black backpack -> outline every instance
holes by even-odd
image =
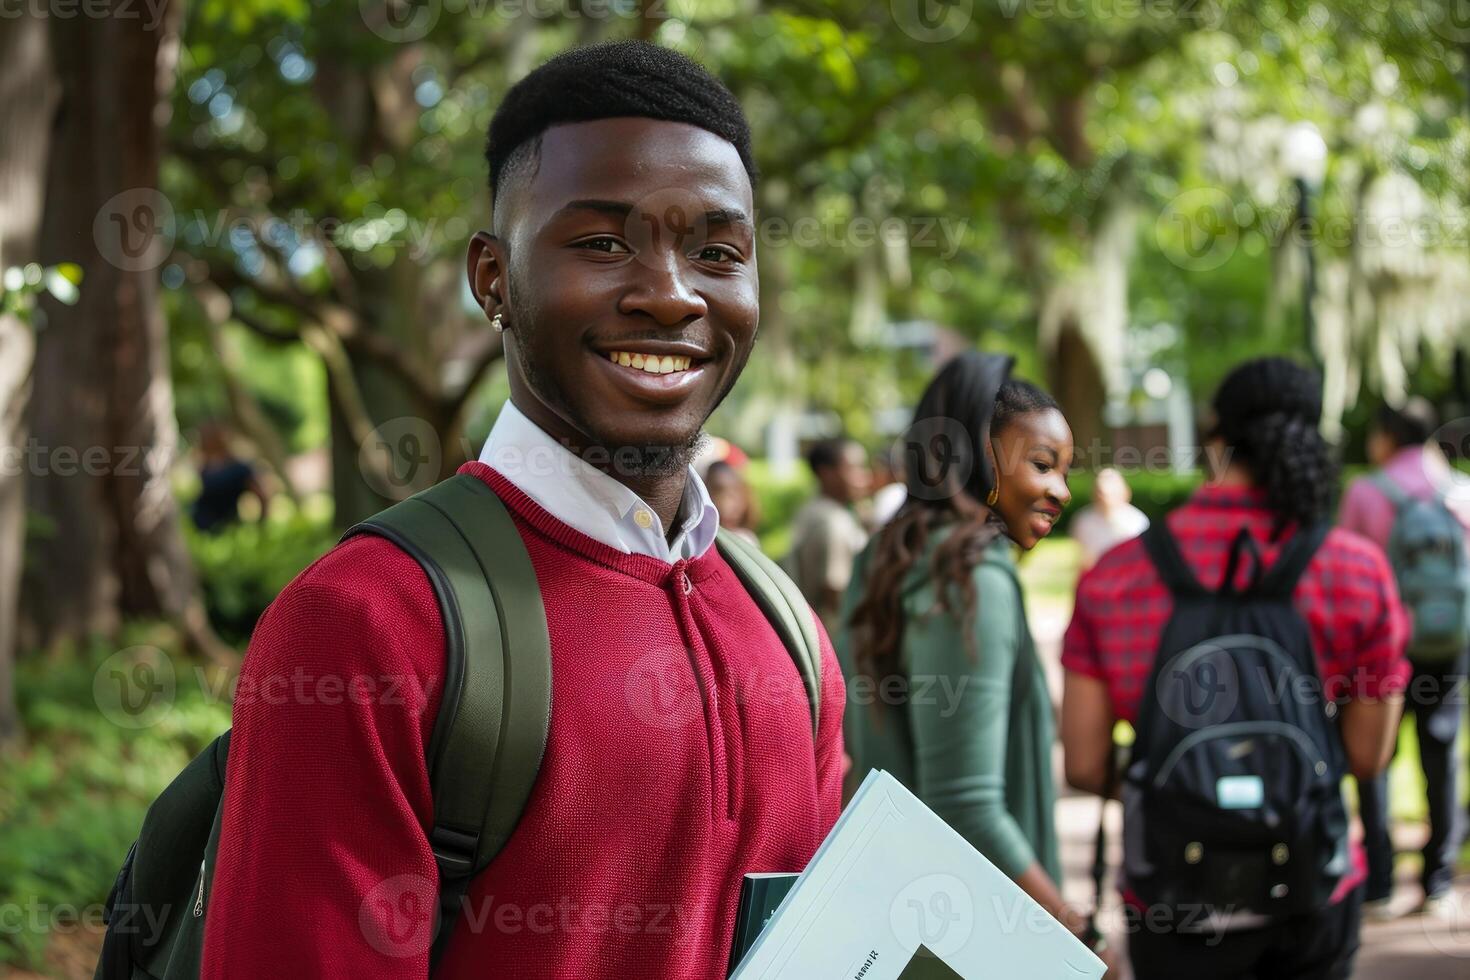
[[[539,773],[551,714],[551,651],[539,585],[517,528],[501,500],[479,478],[459,474],[395,505],[349,530],[343,539],[365,533],[386,537],[421,564],[436,594],[446,637],[445,685],[427,756],[435,812],[429,836],[439,873],[439,910],[432,947],[433,961],[443,952],[472,879],[489,864],[515,829]],[[230,734],[228,730],[202,751],[148,808],[139,836],[129,851],[103,910],[107,928],[94,980],[185,980],[200,975],[208,900],[219,839]],[[794,585],[753,545],[721,529],[715,545],[772,625],[796,664],[810,703],[814,733],[819,719],[821,658],[815,619]]]
[[[1174,606],[1142,697],[1131,758],[1124,779],[1124,876],[1128,887],[1151,909],[1164,908],[1177,928],[1186,929],[1206,918],[1264,916],[1272,919],[1324,908],[1348,865],[1347,817],[1340,786],[1345,770],[1345,755],[1336,723],[1337,705],[1325,698],[1308,625],[1292,604],[1293,589],[1327,532],[1324,524],[1300,530],[1284,547],[1272,568],[1263,572],[1260,553],[1245,527],[1233,541],[1220,589],[1206,591],[1188,567],[1163,521],[1155,523],[1143,538],[1147,552],[1173,595]],[[1255,570],[1245,589],[1234,589],[1237,568],[1248,550]]]

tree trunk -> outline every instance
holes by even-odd
[[[25,15],[0,35],[0,132],[7,136],[0,144],[0,270],[34,262],[44,192],[50,129],[58,91],[51,67],[45,19]],[[17,651],[20,577],[25,539],[25,415],[34,353],[34,335],[30,325],[16,315],[0,316],[0,449],[12,455],[0,461],[0,745],[17,740],[22,733],[16,709],[13,668]]]
[[[32,422],[45,462],[32,473],[31,493],[44,526],[27,573],[27,607],[45,644],[115,629],[125,617],[162,615],[179,625],[192,645],[214,655],[220,651],[205,621],[169,481],[178,443],[167,354],[166,328],[158,298],[158,270],[172,249],[173,214],[158,189],[160,138],[175,74],[180,6],[172,3],[159,26],[118,9],[115,16],[49,18],[50,36],[62,85],[61,107],[56,118],[41,243],[43,262],[76,261],[84,270],[80,302],[72,307],[46,302],[47,328],[38,335]]]

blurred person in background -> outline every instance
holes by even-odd
[[[868,515],[870,529],[876,531],[887,524],[897,513],[907,499],[907,490],[904,480],[904,470],[902,456],[902,443],[896,441],[875,455],[873,461],[873,492]]]
[[[1053,398],[1032,384],[1009,377],[1012,358],[969,351],[952,360],[937,375],[920,400],[911,433],[929,433],[932,422],[954,430],[949,439],[911,437],[906,444],[907,502],[864,550],[844,602],[844,627],[835,644],[850,688],[845,741],[854,761],[851,784],[876,767],[889,771],[1067,928],[1082,936],[1088,918],[1061,897],[1051,756],[1055,732],[1050,698],[1027,621],[1011,549],[1030,550],[1049,533],[1071,497],[1066,480],[1074,452],[1071,430]]]
[[[818,441],[808,452],[807,461],[818,482],[818,493],[799,509],[793,521],[791,550],[785,561],[786,569],[826,625],[829,635],[836,635],[838,605],[852,575],[854,561],[869,537],[854,507],[868,496],[872,480],[865,449],[850,437]]]
[[[1149,520],[1143,512],[1131,504],[1131,489],[1122,474],[1111,466],[1096,473],[1091,502],[1079,510],[1069,524],[1068,533],[1080,546],[1080,570],[1084,571],[1093,566],[1105,553],[1118,544],[1142,534],[1149,526]]]
[[[758,518],[754,495],[751,488],[737,468],[729,462],[718,460],[709,465],[704,476],[706,488],[719,514],[719,525],[759,546],[759,540],[755,530]]]
[[[1429,440],[1439,424],[1432,404],[1416,396],[1398,410],[1384,404],[1377,413],[1366,447],[1375,472],[1355,479],[1343,496],[1339,524],[1370,539],[1386,551],[1412,622],[1408,652],[1413,668],[1406,707],[1413,712],[1426,793],[1429,833],[1424,846],[1420,878],[1424,893],[1423,912],[1436,915],[1447,911],[1455,863],[1465,831],[1458,803],[1458,769],[1455,748],[1465,709],[1465,684],[1470,636],[1466,636],[1467,618],[1466,541],[1470,516],[1453,514],[1440,488],[1448,484],[1435,478],[1448,464]],[[1393,858],[1389,808],[1388,772],[1358,783],[1360,810],[1368,856],[1369,874],[1365,895],[1365,915],[1380,920],[1392,918]],[[1436,607],[1443,599],[1456,608],[1441,616],[1436,637]]]
[[[240,500],[248,495],[255,496],[259,504],[259,520],[264,521],[268,513],[269,493],[253,467],[234,453],[230,444],[230,432],[221,422],[212,420],[202,423],[198,431],[200,493],[191,506],[191,518],[198,529],[207,533],[216,533],[238,522]]]
[[[1403,658],[1406,626],[1393,576],[1380,550],[1354,533],[1326,527],[1339,469],[1318,429],[1322,392],[1318,375],[1283,358],[1262,358],[1237,367],[1214,396],[1215,426],[1207,441],[1211,479],[1149,533],[1117,546],[1081,577],[1061,656],[1065,674],[1061,729],[1067,781],[1075,788],[1107,797],[1118,792],[1112,735],[1117,720],[1129,721],[1138,733],[1125,792],[1125,901],[1131,962],[1138,980],[1348,977],[1358,949],[1364,869],[1361,854],[1350,854],[1345,813],[1330,762],[1297,767],[1294,747],[1308,744],[1362,778],[1381,773],[1388,760],[1409,667]],[[1304,706],[1297,715],[1340,744],[1317,746],[1303,728],[1273,722],[1278,738],[1231,736],[1196,716],[1190,743],[1217,747],[1226,764],[1247,768],[1264,755],[1270,763],[1231,779],[1211,780],[1219,759],[1160,769],[1176,785],[1201,783],[1202,791],[1174,822],[1138,823],[1149,804],[1131,793],[1136,765],[1158,762],[1138,749],[1147,739],[1141,720],[1158,725],[1168,705],[1152,675],[1159,656],[1173,666],[1195,651],[1226,649],[1226,636],[1176,652],[1171,634],[1192,628],[1172,615],[1181,599],[1213,604],[1199,616],[1253,616],[1257,631],[1283,614],[1272,596],[1254,597],[1285,553],[1301,562],[1289,587],[1292,671],[1310,648],[1311,661],[1286,678],[1313,682],[1300,701],[1269,697],[1243,668],[1223,687],[1214,664],[1195,681],[1211,685],[1201,710],[1187,690],[1189,711],[1207,711],[1221,691],[1230,712],[1246,704],[1286,714],[1296,703]],[[1137,891],[1135,873],[1159,894],[1190,894],[1222,887],[1213,877],[1187,877],[1178,869],[1247,852],[1253,861],[1264,848],[1259,839],[1221,840],[1248,823],[1253,831],[1282,817],[1274,805],[1278,779],[1313,769],[1328,791],[1311,827],[1296,829],[1292,849],[1271,850],[1272,862],[1313,861],[1300,877],[1311,899],[1328,877],[1334,885],[1313,910],[1278,918],[1211,904],[1194,904],[1192,916],[1163,898],[1149,906]],[[1170,584],[1180,573],[1155,563],[1148,537],[1166,531],[1179,569],[1193,579],[1193,593]],[[1242,862],[1229,883],[1252,893],[1272,880]],[[1202,841],[1168,853],[1149,850],[1150,842],[1192,832]],[[1147,867],[1147,857],[1168,863],[1166,871]],[[1311,551],[1292,548],[1300,530]],[[1273,886],[1270,898],[1286,898],[1285,886]],[[1155,794],[1169,788],[1148,779]],[[1234,562],[1247,550],[1255,559]],[[1293,813],[1307,800],[1291,800]]]

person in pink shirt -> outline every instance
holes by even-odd
[[[1413,711],[1426,785],[1430,831],[1423,853],[1424,913],[1438,914],[1445,909],[1463,829],[1459,805],[1454,746],[1465,706],[1464,682],[1470,654],[1463,651],[1454,659],[1413,662],[1414,675],[1407,689],[1407,707]],[[1379,471],[1356,479],[1345,492],[1340,511],[1340,524],[1387,549],[1395,522],[1397,508],[1377,481],[1386,477],[1410,499],[1442,499],[1449,484],[1448,464],[1429,440],[1437,427],[1436,411],[1425,399],[1412,397],[1400,410],[1383,405],[1368,438],[1368,456]],[[1388,815],[1387,771],[1372,780],[1359,782],[1360,810],[1369,865],[1364,916],[1381,920],[1392,917],[1393,851]],[[1470,515],[1451,498],[1444,503],[1465,524],[1470,537]]]

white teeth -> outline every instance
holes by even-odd
[[[688,356],[676,355],[657,355],[616,351],[610,351],[607,356],[609,360],[622,366],[635,368],[653,374],[666,374],[684,371],[690,368],[692,359]]]

